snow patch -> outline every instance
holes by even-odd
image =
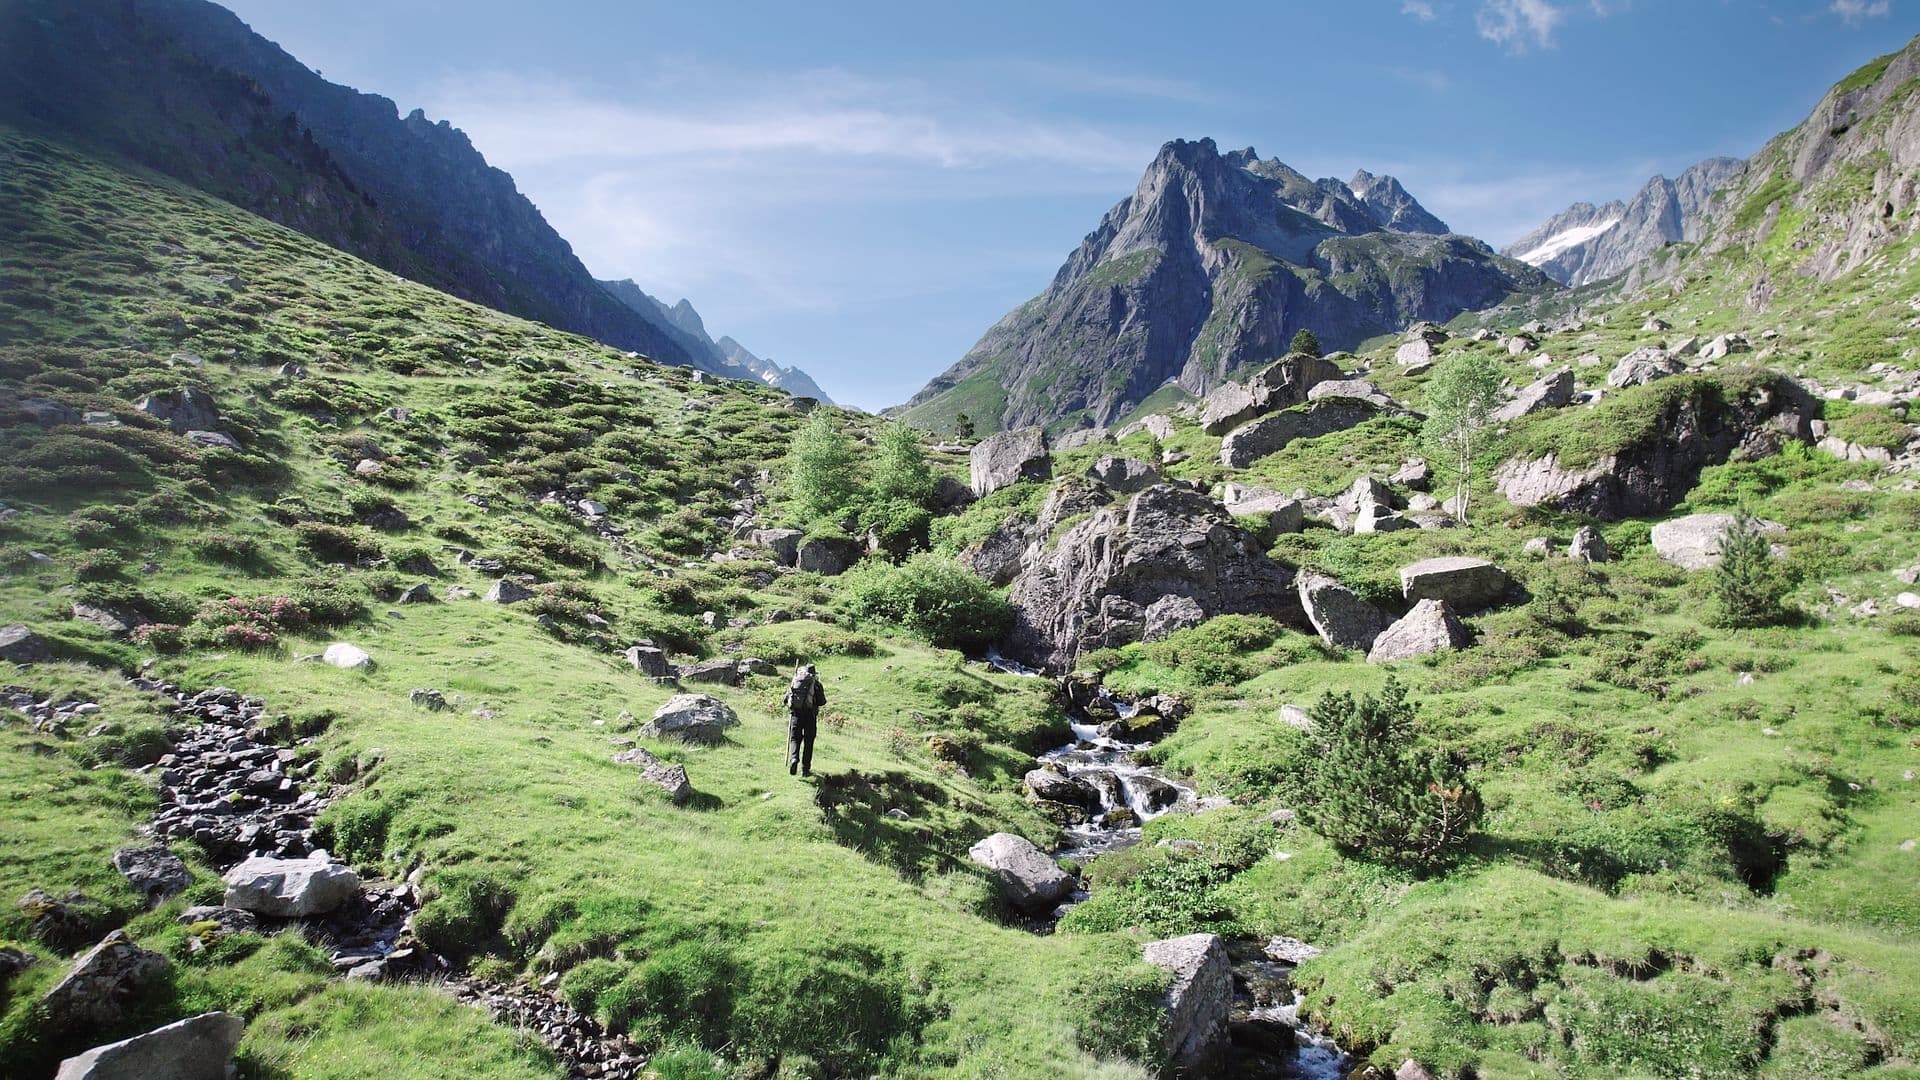
[[[1617,216],[1595,224],[1572,227],[1555,234],[1539,245],[1516,256],[1519,261],[1538,266],[1574,247],[1595,238],[1617,225],[1621,219]]]

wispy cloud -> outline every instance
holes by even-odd
[[[1432,22],[1437,18],[1437,14],[1432,4],[1426,0],[1404,0],[1401,9],[1401,14],[1409,16],[1423,22]]]
[[[1525,52],[1529,47],[1552,48],[1555,31],[1567,12],[1544,0],[1485,0],[1476,16],[1476,24],[1481,37],[1513,52]]]
[[[1859,25],[1868,19],[1883,18],[1890,14],[1891,6],[1890,0],[1832,0],[1829,10],[1851,25]]]

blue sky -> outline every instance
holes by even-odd
[[[760,355],[808,369],[837,400],[871,409],[900,402],[961,355],[1002,313],[1038,292],[1106,209],[1128,194],[1162,142],[1211,135],[1224,149],[1250,145],[1315,177],[1390,172],[1454,228],[1501,246],[1572,201],[1629,197],[1654,172],[1674,173],[1706,155],[1746,156],[1802,117],[1830,83],[1920,31],[1920,0],[1362,0],[1174,5],[1142,3],[656,3],[486,0],[227,0],[251,26],[330,78],[462,127],[492,163],[506,169],[599,277],[630,277],[668,302],[690,297],[715,336],[729,333]]]

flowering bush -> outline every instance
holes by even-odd
[[[199,647],[262,649],[276,646],[281,632],[305,625],[310,620],[306,609],[291,597],[282,596],[234,597],[205,603],[183,636],[183,643]]]
[[[171,653],[179,651],[185,644],[185,628],[176,624],[151,623],[138,626],[131,632],[131,638],[136,644],[160,653]]]

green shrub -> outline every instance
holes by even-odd
[[[1148,644],[1145,649],[1149,659],[1176,669],[1203,684],[1230,685],[1248,679],[1268,666],[1262,654],[1284,631],[1276,621],[1268,617],[1248,615],[1221,615],[1196,626],[1174,632],[1163,639]]]
[[[300,542],[318,558],[333,562],[356,564],[378,560],[383,554],[378,540],[365,530],[357,527],[345,527],[314,521],[302,521],[293,527]]]
[[[208,533],[195,538],[191,543],[192,550],[202,558],[231,566],[244,567],[255,565],[262,559],[263,549],[255,537],[229,533]]]
[[[94,549],[83,552],[74,559],[72,565],[74,576],[81,581],[102,581],[122,577],[126,568],[126,560],[112,550]]]
[[[1462,761],[1448,750],[1417,746],[1413,707],[1407,702],[1405,688],[1390,676],[1378,696],[1355,697],[1346,693],[1325,695],[1310,710],[1314,724],[1294,797],[1301,821],[1342,849],[1375,860],[1427,871],[1445,862],[1462,849],[1482,815],[1482,803]]]
[[[1773,557],[1769,536],[1760,531],[1753,517],[1742,514],[1719,542],[1720,561],[1714,570],[1711,585],[1714,602],[1712,621],[1719,626],[1750,627],[1769,625],[1783,621],[1786,616],[1783,600],[1789,584]]]
[[[898,566],[875,562],[864,562],[841,578],[847,608],[855,617],[894,623],[938,645],[966,650],[981,649],[1004,637],[1011,627],[1012,611],[1004,595],[950,559],[925,552]]]

